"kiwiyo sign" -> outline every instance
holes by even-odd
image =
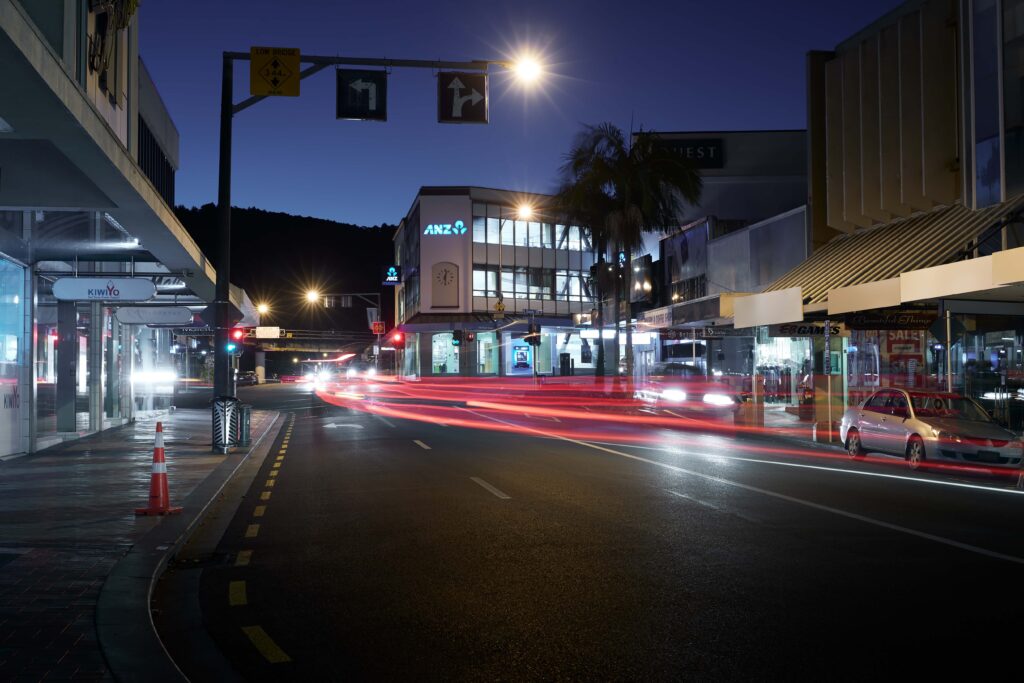
[[[52,289],[54,297],[59,300],[72,301],[143,301],[151,299],[156,293],[156,288],[151,280],[142,278],[84,278],[71,277],[55,279]]]

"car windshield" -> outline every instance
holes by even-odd
[[[937,417],[986,422],[991,421],[990,417],[979,405],[967,398],[955,396],[919,394],[911,396],[915,413],[919,417]]]

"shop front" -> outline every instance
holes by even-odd
[[[22,443],[22,404],[24,388],[20,371],[25,357],[25,316],[24,267],[0,255],[0,457],[25,450]]]

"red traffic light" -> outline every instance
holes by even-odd
[[[401,342],[403,338],[403,336],[401,332],[395,332],[392,336],[392,341],[395,342]]]
[[[245,335],[245,330],[240,328],[236,328],[231,331],[230,335],[232,339],[238,341],[242,340]]]

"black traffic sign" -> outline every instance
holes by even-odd
[[[438,122],[443,123],[488,123],[488,78],[486,73],[478,72],[439,72],[438,77]]]
[[[378,70],[337,69],[336,106],[336,119],[387,121],[387,72]]]

